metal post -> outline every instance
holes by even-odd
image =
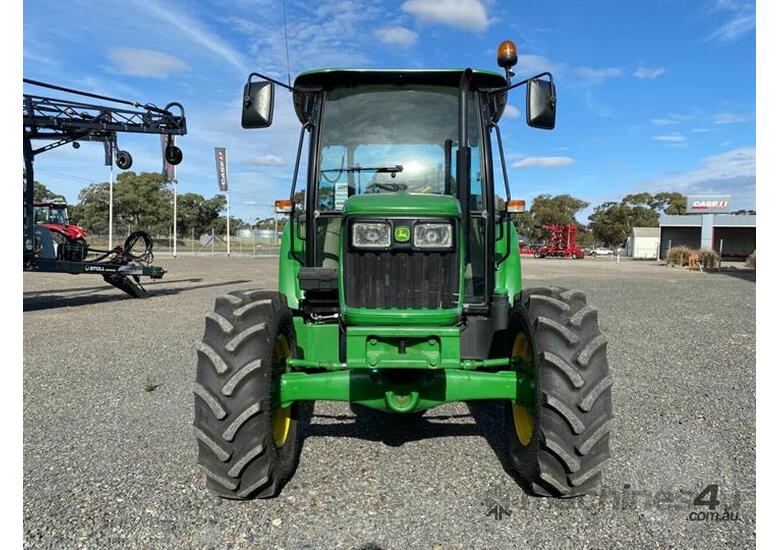
[[[177,180],[172,181],[173,189],[173,257],[175,258],[177,255],[177,191]]]
[[[32,148],[31,141],[28,137],[23,140],[26,182],[25,193],[26,223],[24,241],[24,253],[33,253],[34,249],[35,233],[34,204],[34,173],[33,168],[34,154]]]
[[[721,238],[719,242],[719,251],[718,264],[718,268],[720,269],[722,265],[722,255],[723,243],[723,239]]]
[[[192,231],[192,241],[191,239],[192,245],[192,251],[194,254],[195,250],[195,230],[193,226]]]
[[[230,256],[230,214],[229,195],[229,191],[227,191],[226,194],[227,219],[226,223],[227,233],[226,237],[227,249],[227,256]]]
[[[108,245],[109,250],[113,250],[113,179],[113,161],[109,166],[109,222],[108,227],[109,235],[108,234],[109,247]]]
[[[214,256],[215,250],[214,252],[215,240],[215,235],[214,228],[212,225],[211,240],[212,256]]]

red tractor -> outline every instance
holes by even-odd
[[[51,234],[55,249],[56,258],[64,260],[73,261],[83,261],[86,257],[88,249],[86,239],[87,233],[85,229],[75,224],[71,224],[68,215],[67,204],[60,201],[34,201],[34,218],[36,225],[48,229]]]
[[[548,256],[559,257],[569,257],[573,259],[580,259],[584,258],[584,251],[576,245],[576,227],[573,223],[566,225],[546,225],[542,226],[543,230],[547,231],[548,235],[546,244],[534,251],[534,256],[538,258],[543,258]]]

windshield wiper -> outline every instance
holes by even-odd
[[[355,166],[340,168],[336,168],[320,170],[321,173],[328,172],[358,172],[371,171],[379,173],[389,173],[394,175],[403,171],[403,165],[389,165],[387,166]]]

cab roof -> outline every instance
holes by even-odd
[[[363,85],[404,84],[458,86],[464,69],[460,68],[440,69],[340,69],[327,68],[303,72],[296,77],[294,84],[294,103],[297,116],[303,124],[307,121],[306,111],[312,97],[318,92],[335,88]],[[498,72],[474,69],[472,75],[472,89],[485,90],[498,89],[507,86],[506,77]],[[500,111],[499,117],[505,101],[505,94],[499,94]]]
[[[407,84],[446,85],[457,86],[464,69],[319,69],[301,73],[295,80],[294,87],[296,91],[307,92],[314,92],[333,87],[344,86],[374,84]],[[493,89],[506,86],[505,76],[496,72],[476,69],[473,73],[472,80],[473,87],[480,89]]]

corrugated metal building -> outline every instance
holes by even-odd
[[[744,258],[756,249],[756,215],[706,214],[699,215],[661,215],[659,220],[660,228],[660,236],[661,258],[665,257],[670,246],[686,246],[693,249],[710,249],[718,251],[722,250],[723,257]]]

